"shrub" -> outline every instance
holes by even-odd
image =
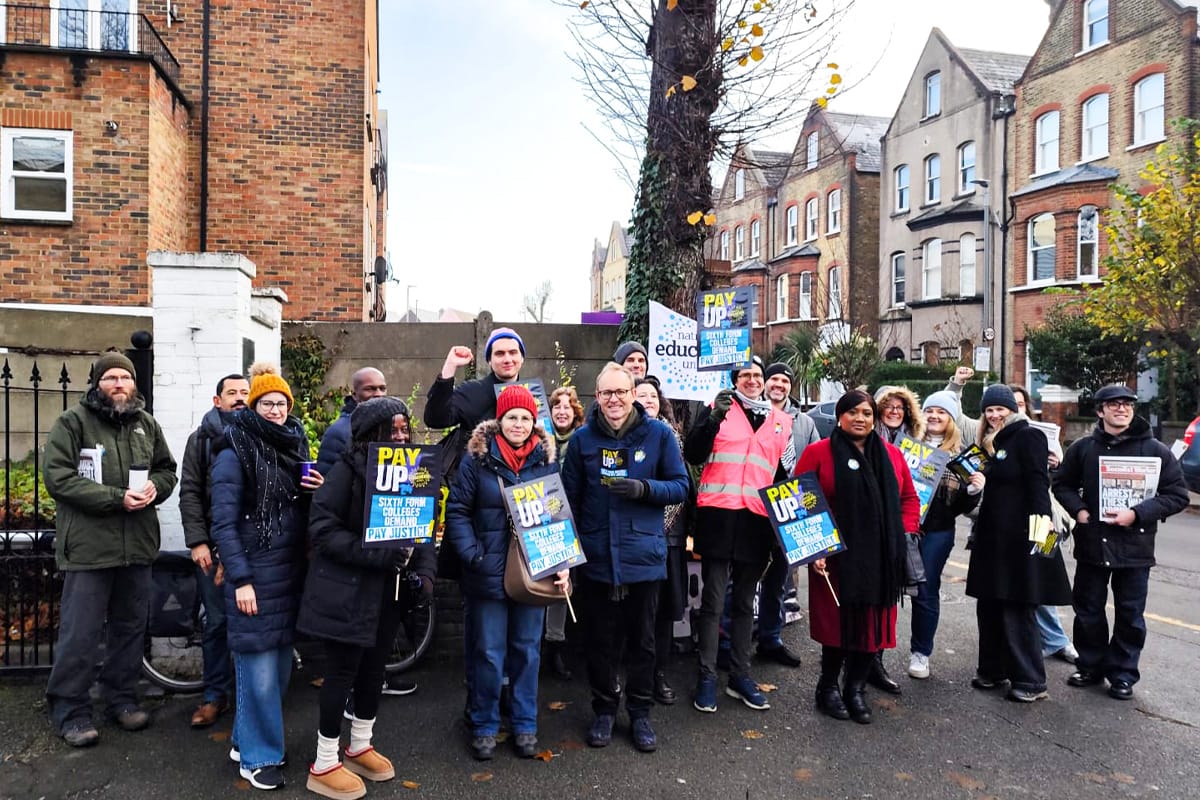
[[[55,519],[55,502],[48,494],[39,474],[35,471],[31,462],[16,462],[0,470],[0,487],[7,479],[9,487],[9,494],[6,505],[0,507],[0,528],[15,530],[32,530],[52,527]],[[37,498],[37,514],[34,513],[35,489]]]

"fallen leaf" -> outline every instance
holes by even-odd
[[[324,681],[324,677],[319,677],[310,681],[310,685],[315,688],[322,688]]]
[[[697,85],[697,81],[693,76],[685,75],[681,79],[682,90],[686,92],[693,90]]]
[[[778,687],[776,685],[768,683],[761,683],[757,684],[758,688],[761,692],[768,693],[775,691]]]
[[[251,788],[248,780],[239,778],[239,779],[235,781],[235,788],[242,791],[247,791]]]
[[[795,780],[801,782],[811,780],[812,776],[812,770],[807,768],[795,769],[792,775]]]
[[[548,763],[554,758],[554,753],[550,750],[547,749],[537,753],[534,757],[536,759]]]
[[[897,707],[897,702],[889,698],[881,698],[876,699],[875,703],[876,707],[886,710],[891,711],[895,710]]]
[[[898,780],[903,781],[911,781],[915,780],[914,776],[909,773],[900,772],[896,773],[894,777]]]
[[[552,711],[560,711],[566,709],[570,702],[560,701],[553,701],[547,704],[548,709]]]
[[[706,225],[711,226],[715,225],[717,221],[717,217],[715,213],[709,213],[704,216],[703,220]]]
[[[751,33],[753,36],[760,37],[764,35],[764,29],[757,23],[751,26]]]
[[[491,781],[493,777],[493,773],[489,771],[481,772],[472,773],[471,778],[472,782],[486,782]]]
[[[754,46],[750,52],[750,56],[753,60],[757,62],[762,60],[765,56],[764,49],[760,46]]]
[[[1113,773],[1113,778],[1116,782],[1124,784],[1135,784],[1135,778],[1130,775],[1122,773]]]
[[[755,740],[764,738],[764,734],[760,731],[751,729],[741,731],[742,737],[749,740]]]
[[[502,743],[508,740],[509,736],[509,731],[500,731],[494,737],[497,743]]]
[[[702,220],[703,216],[703,212],[697,211],[690,213],[687,217],[687,222],[691,225],[696,225]]]
[[[960,786],[960,787],[969,791],[975,791],[982,790],[986,785],[982,782],[972,777],[958,772],[948,771],[944,776],[949,780]]]
[[[401,782],[401,787],[411,790],[415,790],[419,788],[420,784],[414,781],[409,780],[405,780]]]
[[[209,734],[208,738],[215,742],[223,742],[228,741],[230,737],[230,731],[218,730],[220,731],[215,731]]]
[[[1083,779],[1091,783],[1100,784],[1104,784],[1107,780],[1106,776],[1095,773],[1086,772],[1079,774]]]

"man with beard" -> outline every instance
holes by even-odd
[[[136,372],[130,360],[118,352],[104,352],[93,365],[92,386],[77,406],[62,413],[47,436],[43,474],[46,489],[56,502],[56,563],[64,575],[55,658],[46,693],[49,715],[59,734],[74,747],[93,745],[98,739],[88,693],[96,675],[102,639],[105,651],[99,681],[108,717],[127,731],[141,730],[149,724],[149,714],[138,707],[136,686],[139,675],[151,583],[151,566],[159,550],[159,526],[155,508],[169,497],[176,484],[176,465],[159,424],[144,409],[144,401],[136,387]]]
[[[250,389],[250,382],[242,374],[229,374],[218,381],[212,407],[205,414],[199,426],[188,438],[182,460],[179,504],[186,544],[197,567],[197,580],[206,616],[202,642],[204,691],[202,704],[196,709],[191,719],[192,728],[210,727],[228,707],[232,688],[232,671],[227,639],[223,590],[221,586],[223,571],[216,559],[210,532],[211,521],[209,473],[212,461],[212,445],[222,434],[231,412],[245,408]]]

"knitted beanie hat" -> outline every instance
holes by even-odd
[[[280,392],[287,397],[289,413],[295,403],[289,385],[280,375],[278,366],[268,362],[255,362],[250,369],[251,385],[247,406],[252,409],[256,406],[257,401],[264,395],[271,392]]]
[[[790,381],[794,381],[794,374],[792,369],[786,364],[782,362],[774,362],[766,367],[764,374],[764,381],[777,374],[781,374],[788,378]]]
[[[648,356],[646,349],[642,344],[636,341],[627,341],[618,346],[613,355],[613,362],[623,365],[625,360],[633,353],[637,352],[641,353],[644,357]]]
[[[994,406],[1006,407],[1016,414],[1019,410],[1013,391],[1006,385],[997,383],[987,387],[982,396],[979,409],[984,410],[989,407]]]
[[[122,353],[115,351],[102,353],[93,364],[91,382],[93,386],[97,385],[106,372],[112,369],[125,369],[136,381],[137,375],[133,363]]]
[[[352,439],[357,440],[363,440],[384,424],[390,424],[393,418],[398,414],[408,415],[409,411],[405,403],[397,397],[379,396],[367,400],[358,404],[351,413],[350,422]]]
[[[536,402],[531,392],[522,385],[514,384],[506,387],[501,391],[496,401],[496,419],[501,419],[508,411],[519,408],[527,410],[532,417],[536,420],[538,413]]]
[[[484,353],[486,361],[490,361],[493,345],[497,340],[505,338],[510,338],[516,341],[523,358],[526,353],[525,346],[522,339],[512,328],[502,327],[494,330],[490,333],[485,345],[485,349]]]
[[[930,394],[924,401],[922,405],[922,411],[926,410],[931,407],[938,407],[944,409],[952,418],[957,419],[960,415],[960,405],[957,396],[952,392],[946,390],[942,390]]]

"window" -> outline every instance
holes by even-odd
[[[959,297],[971,297],[976,295],[976,266],[977,262],[976,237],[972,234],[965,234],[960,237],[959,292]]]
[[[51,46],[78,49],[134,51],[137,47],[137,0],[52,0],[50,28]]]
[[[1032,219],[1029,224],[1029,283],[1053,281],[1055,277],[1056,244],[1055,237],[1055,221],[1052,214],[1044,213]]]
[[[927,76],[925,80],[925,117],[931,117],[940,113],[941,108],[940,99],[940,72],[934,72]]]
[[[778,277],[776,283],[776,307],[775,320],[784,320],[788,319],[788,277],[786,274]]]
[[[975,188],[973,181],[976,179],[976,151],[974,142],[966,142],[958,148],[958,194],[974,193]]]
[[[1145,77],[1134,86],[1134,145],[1160,140],[1165,137],[1164,114],[1164,74],[1158,73]]]
[[[909,201],[910,173],[908,165],[904,164],[899,166],[894,170],[895,192],[895,210],[898,212],[908,211],[910,206]]]
[[[925,195],[924,202],[927,204],[938,203],[940,200],[940,181],[941,175],[940,160],[940,156],[935,154],[928,157],[925,161]]]
[[[1036,142],[1035,147],[1035,174],[1047,173],[1057,171],[1059,167],[1059,111],[1050,111],[1037,118],[1035,125]]]
[[[739,168],[735,173],[735,200],[740,200],[744,198],[745,194],[745,170]]]
[[[730,247],[730,239],[728,230],[723,230],[720,235],[720,260],[725,261],[729,261]]]
[[[16,219],[72,220],[73,156],[73,133],[69,131],[5,128],[0,131],[0,216]]]
[[[813,169],[818,165],[819,147],[818,133],[814,132],[809,134],[806,140],[806,169]]]
[[[743,226],[738,225],[735,229],[734,261],[739,261],[745,259],[745,251],[744,230]]]
[[[802,272],[800,276],[798,319],[812,319],[812,288],[813,272]]]
[[[840,232],[841,228],[841,193],[840,189],[834,189],[827,194],[827,233],[833,233]]]
[[[1108,136],[1109,98],[1108,94],[1097,94],[1085,102],[1082,107],[1081,160],[1085,161],[1103,157],[1108,155]]]
[[[1085,205],[1080,210],[1078,219],[1077,230],[1078,249],[1077,254],[1078,272],[1079,278],[1094,278],[1098,276],[1098,209],[1091,205]]]
[[[827,319],[840,319],[842,316],[842,300],[841,302],[842,289],[840,279],[840,267],[831,267],[828,273],[828,300]]]
[[[922,265],[922,298],[926,300],[937,299],[941,297],[941,273],[942,239],[931,239],[923,244]]]
[[[789,247],[798,244],[798,221],[799,207],[795,205],[787,207],[786,218],[786,242]]]
[[[905,280],[906,258],[904,253],[894,253],[891,257],[891,272],[892,292],[891,305],[894,307],[900,307],[904,305],[905,301]]]
[[[819,215],[817,198],[811,198],[805,203],[806,221],[806,236],[805,241],[810,241],[816,239],[818,232],[818,221]]]
[[[753,258],[759,255],[761,246],[761,222],[758,220],[752,220],[750,228],[750,254]]]
[[[1105,43],[1109,40],[1109,26],[1108,22],[1109,10],[1108,0],[1085,0],[1084,9],[1083,49],[1089,49]]]

